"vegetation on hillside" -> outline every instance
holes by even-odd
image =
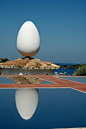
[[[72,69],[77,69],[85,64],[77,64],[73,65],[64,65],[60,67]]]
[[[0,63],[2,63],[8,61],[10,61],[6,58],[0,58]]]
[[[86,65],[82,65],[76,70],[78,71],[74,72],[74,74],[72,75],[79,76],[86,76]]]

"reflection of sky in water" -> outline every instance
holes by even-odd
[[[51,83],[53,82],[47,81],[46,81],[42,79],[36,77],[30,76],[23,76],[25,75],[21,76],[17,76],[13,75],[15,76],[11,76],[8,78],[4,77],[0,77],[0,84],[42,84],[40,83],[44,84],[47,83]]]
[[[77,82],[86,83],[86,77],[59,77],[61,78],[69,80],[72,80]]]
[[[15,82],[11,79],[4,77],[0,77],[0,84],[16,84],[16,82]]]
[[[70,89],[39,89],[39,100],[37,108],[34,113],[34,115],[30,118],[32,119],[26,120],[22,119],[17,110],[15,102],[15,95],[16,89],[0,89],[0,128],[3,129],[16,129],[14,128],[22,129],[26,128],[31,129],[47,129],[58,128],[77,127],[86,127],[86,94]],[[29,99],[28,100],[29,102]]]

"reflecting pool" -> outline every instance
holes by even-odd
[[[14,75],[6,77],[0,76],[0,84],[43,84],[48,83],[52,83],[54,82],[47,81],[40,78],[39,78],[32,76],[29,75],[27,76],[28,75],[24,76],[26,75],[21,76],[17,76]]]
[[[79,77],[78,76],[76,77],[72,76],[74,77],[59,77],[61,78],[74,81],[84,83],[86,83],[86,77],[81,77],[83,76]]]
[[[66,88],[58,89],[52,89],[48,88],[44,89],[44,88],[39,89],[31,88],[25,88],[23,89],[0,89],[0,128],[3,129],[28,129],[46,129],[61,128],[80,127],[86,127],[86,94],[75,90]]]

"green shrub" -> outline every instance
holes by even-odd
[[[0,63],[2,63],[8,61],[10,61],[6,58],[0,58]]]
[[[86,65],[83,65],[79,67],[76,72],[75,71],[73,75],[78,76],[86,76]]]

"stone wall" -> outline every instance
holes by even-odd
[[[24,70],[26,69],[22,70],[16,69],[11,69],[13,68],[9,69],[4,68],[1,70],[1,74],[8,74],[9,75],[22,73],[23,74],[33,74],[46,75],[46,74],[53,75],[54,74],[54,70],[49,70],[51,69],[47,70],[46,69],[44,70],[45,69],[42,70],[38,69],[34,70],[36,69],[32,70]]]

